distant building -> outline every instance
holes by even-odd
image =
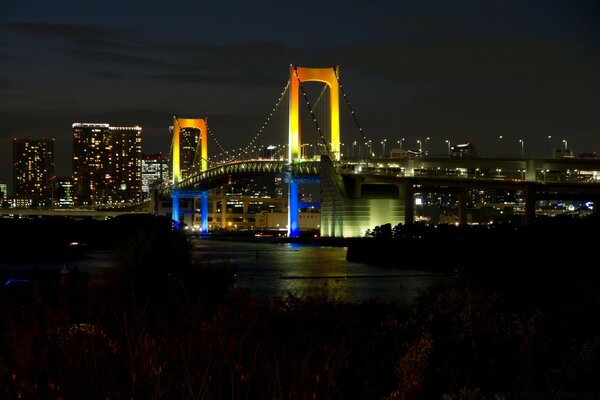
[[[141,200],[142,184],[142,128],[138,126],[128,127],[117,127],[109,126],[111,149],[111,171],[112,179],[109,189],[109,194],[110,202],[133,202]]]
[[[54,184],[54,207],[65,208],[70,208],[74,206],[73,195],[73,177],[56,177]]]
[[[474,146],[472,143],[465,143],[463,144],[458,144],[451,146],[450,152],[450,156],[453,157],[463,158],[476,157],[476,154]]]
[[[7,184],[5,183],[0,183],[0,202],[2,202],[7,201],[8,197],[8,191]]]
[[[55,166],[54,155],[54,139],[39,139],[35,140],[15,138],[13,142],[13,194],[15,199],[19,199],[18,203],[34,206],[51,206],[52,187],[51,183],[54,175]]]
[[[74,123],[72,127],[73,143],[72,164],[73,170],[73,187],[74,193],[73,198],[75,206],[104,204],[108,203],[110,184],[112,180],[111,169],[111,145],[109,123]]]
[[[554,150],[554,158],[574,158],[574,155],[572,149],[565,149],[559,148]]]
[[[138,201],[141,196],[141,154],[142,128],[138,126],[126,127],[112,127],[106,123],[74,123],[73,128],[73,200],[75,205],[97,205],[121,202]]]
[[[148,194],[152,186],[164,182],[168,180],[168,167],[165,159],[163,158],[162,153],[157,153],[159,154],[142,155],[142,191],[144,194]]]

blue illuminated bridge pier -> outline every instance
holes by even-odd
[[[199,203],[202,233],[208,233],[208,192],[251,176],[281,176],[288,188],[286,204],[288,212],[287,233],[290,238],[300,236],[299,210],[307,205],[299,200],[298,186],[304,183],[319,185],[320,195],[320,233],[322,237],[361,237],[369,229],[382,224],[411,224],[414,220],[415,196],[421,193],[451,193],[457,197],[459,223],[467,224],[467,197],[471,190],[501,190],[520,191],[524,200],[524,224],[531,223],[535,217],[537,200],[587,200],[597,204],[600,199],[600,160],[568,158],[544,159],[513,158],[427,157],[422,154],[410,155],[405,152],[398,158],[385,157],[375,158],[368,139],[359,124],[340,82],[338,68],[305,68],[291,65],[289,78],[272,112],[257,134],[251,137],[248,144],[230,152],[225,151],[208,128],[207,118],[174,118],[170,160],[172,174],[169,184],[160,189],[162,199],[172,198],[172,218],[176,227],[180,221],[180,199],[196,199]],[[278,154],[258,156],[259,139],[266,131],[266,127],[282,104],[287,105],[285,129],[278,129],[284,144]],[[344,154],[341,138],[339,103],[340,97],[345,99],[358,133],[358,145],[363,147],[363,157]],[[307,148],[316,141],[300,130],[300,102],[301,94],[308,110],[307,114],[316,127],[319,150],[307,155]],[[184,164],[184,132],[191,127],[201,133],[193,145],[193,163]],[[324,83],[325,87],[315,103],[311,103],[303,86],[308,81]],[[209,159],[208,146],[209,136],[217,145],[217,156]],[[316,103],[320,103],[327,114],[325,120],[318,116]]]

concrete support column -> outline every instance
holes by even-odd
[[[468,222],[468,203],[469,193],[467,188],[461,188],[458,194],[458,209],[459,225],[466,225]]]
[[[404,189],[404,222],[405,225],[414,224],[414,191],[412,183],[408,182],[405,182],[401,189]]]
[[[221,199],[221,204],[222,202],[221,209],[221,214],[222,228],[225,229],[228,227],[227,222],[227,200],[226,196],[222,196]]]
[[[525,180],[531,182],[535,182],[536,180],[536,169],[535,160],[527,160],[525,176]]]
[[[355,178],[354,181],[354,198],[356,198],[358,199],[362,197],[362,180],[358,178]]]

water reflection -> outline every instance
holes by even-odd
[[[201,262],[227,265],[234,269],[237,276],[237,286],[248,290],[257,297],[290,294],[298,296],[315,295],[327,295],[342,301],[354,302],[367,301],[378,301],[385,302],[400,301],[411,302],[425,289],[441,279],[448,279],[448,276],[403,268],[383,267],[345,261],[346,249],[339,247],[320,247],[311,245],[236,242],[197,238],[193,240],[194,248],[194,260]]]

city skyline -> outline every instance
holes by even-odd
[[[600,149],[600,117],[595,110],[600,86],[599,27],[595,26],[599,9],[593,2],[497,1],[486,4],[464,0],[448,4],[436,1],[420,4],[404,2],[382,2],[378,4],[305,2],[300,5],[234,2],[192,5],[183,2],[119,3],[110,1],[95,5],[66,1],[57,4],[29,1],[0,6],[0,132],[1,147],[0,182],[12,182],[10,144],[13,139],[56,138],[56,175],[69,175],[72,149],[71,124],[78,122],[143,127],[142,152],[167,154],[172,116],[208,117],[209,125],[224,147],[235,148],[246,145],[264,122],[288,78],[290,64],[310,66],[340,65],[340,79],[376,154],[383,152],[380,141],[387,139],[387,150],[404,137],[404,148],[417,149],[424,139],[432,153],[443,154],[448,139],[454,143],[472,141],[481,155],[495,156],[498,151],[505,155],[541,157],[568,142],[576,154]],[[342,131],[342,141],[358,140],[355,134]],[[164,18],[169,13],[179,18]]]

